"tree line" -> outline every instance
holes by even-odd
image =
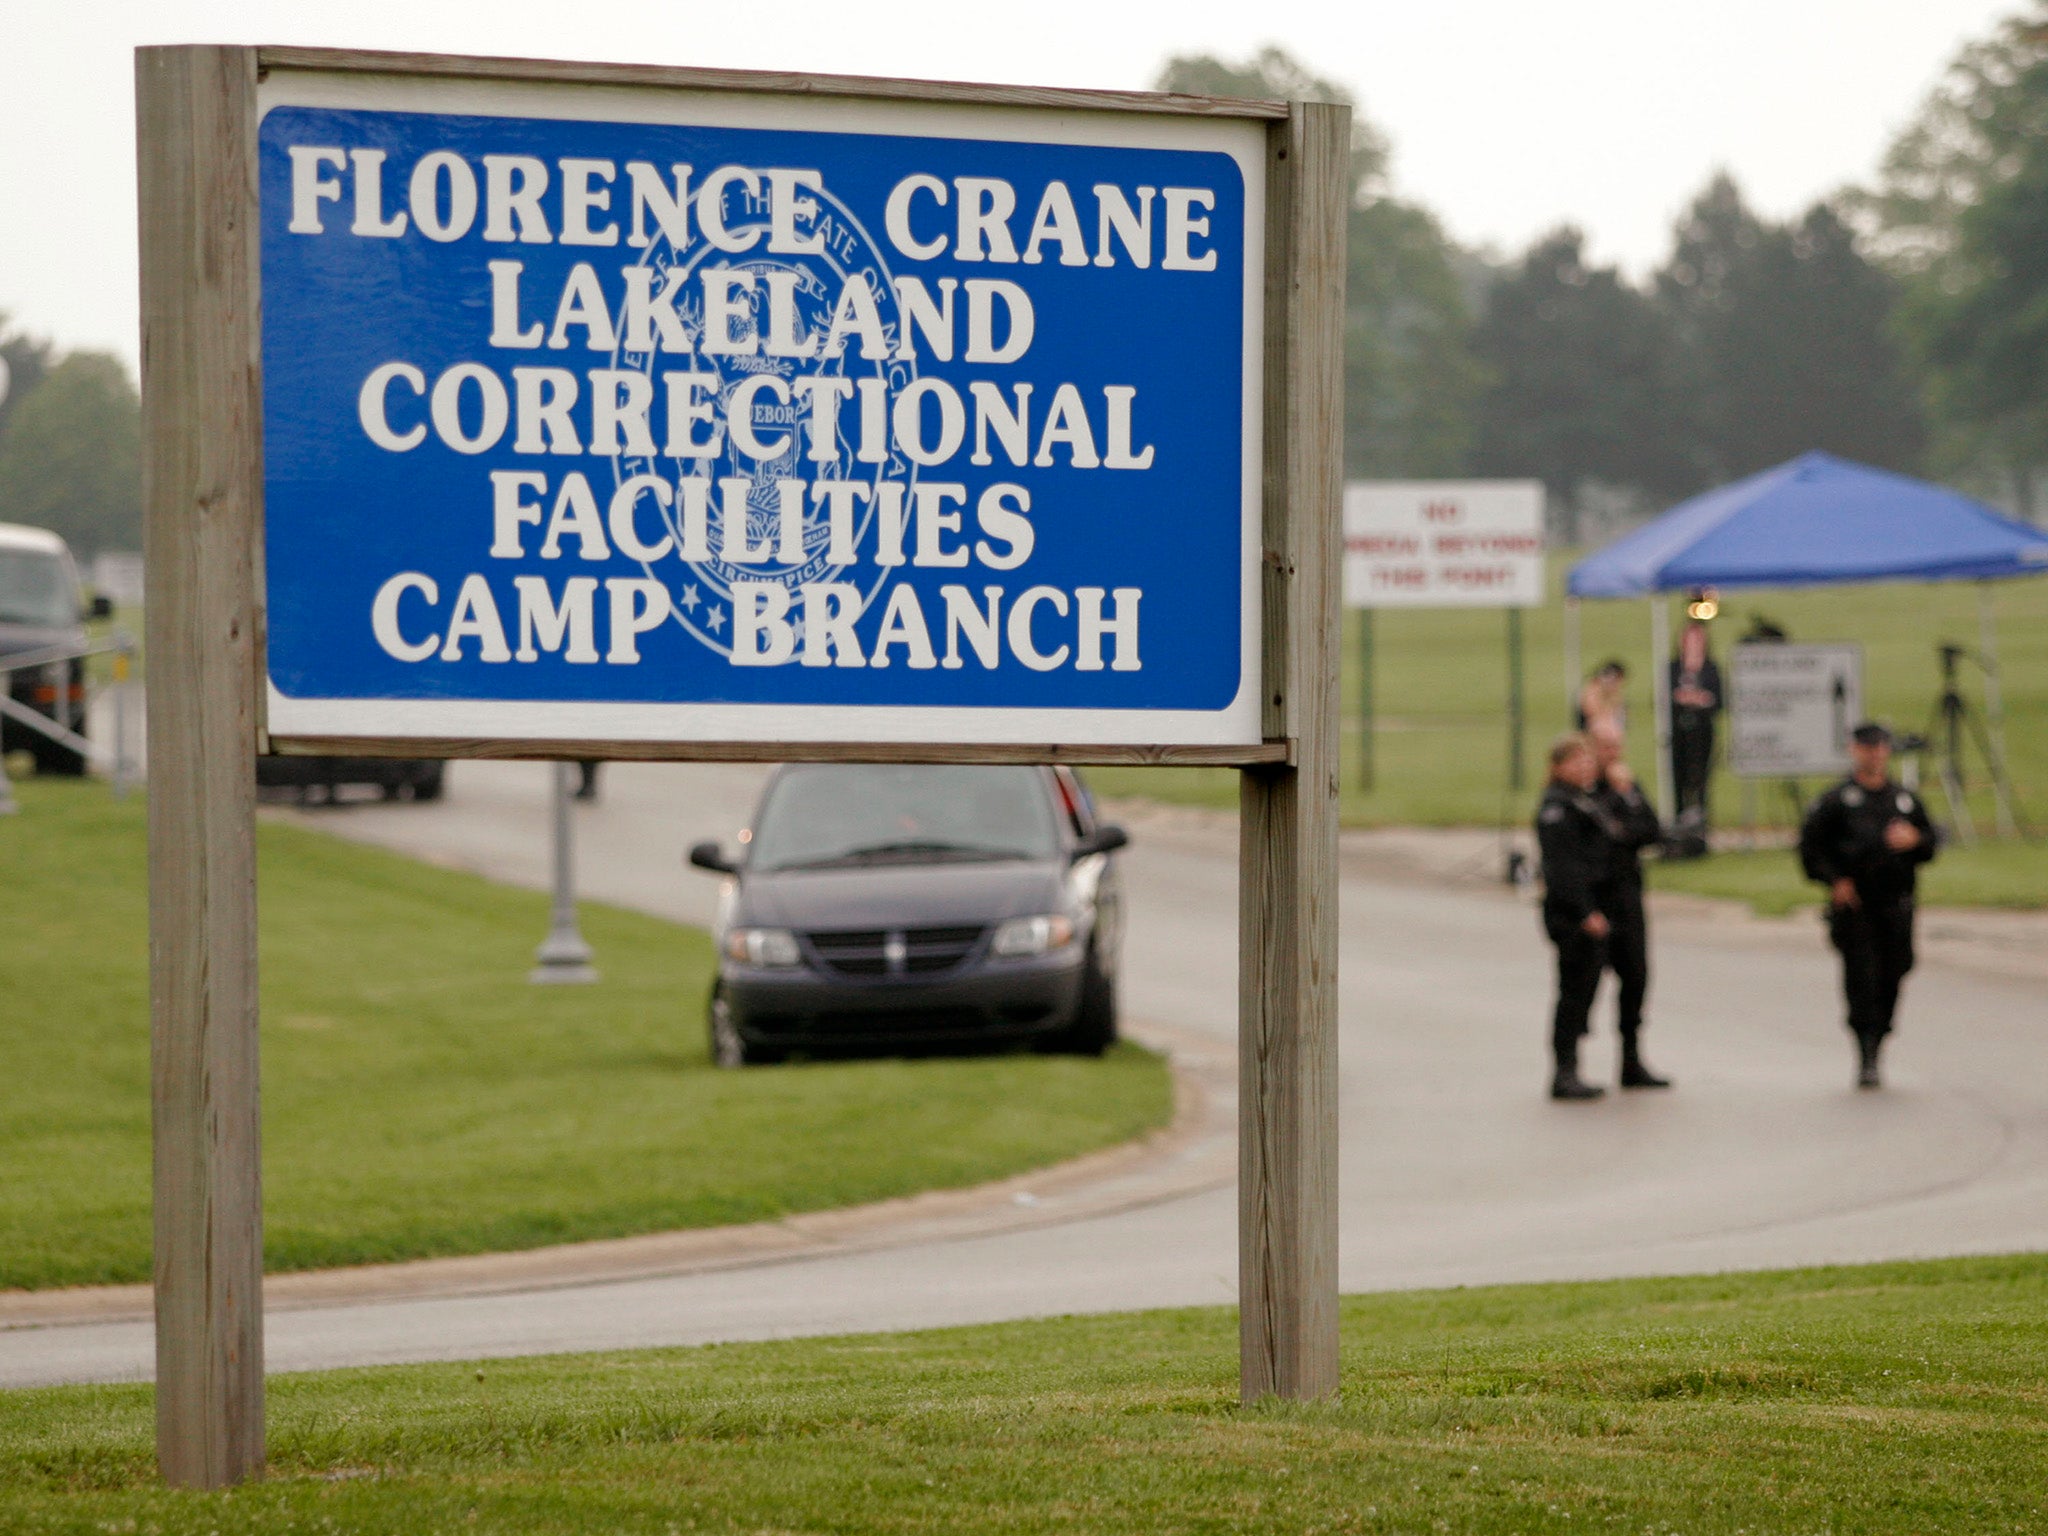
[[[50,342],[13,330],[4,311],[0,314],[0,475],[0,520],[57,530],[83,558],[104,550],[138,550],[141,546],[140,419],[138,392],[126,364],[105,352],[76,351],[60,355]]]
[[[1353,477],[1526,476],[1544,480],[1562,538],[1574,542],[1813,448],[1908,473],[1936,475],[2034,518],[2048,510],[2040,479],[2048,458],[2048,0],[2030,0],[2027,9],[1961,53],[1865,187],[1849,187],[1788,220],[1772,221],[1749,207],[1732,177],[1716,174],[1675,222],[1668,258],[1641,282],[1588,257],[1583,231],[1565,223],[1507,260],[1458,247],[1427,208],[1390,191],[1387,138],[1362,114],[1355,116],[1346,329],[1346,472]],[[1199,94],[1351,101],[1347,90],[1271,48],[1240,64],[1197,55],[1170,60],[1157,88]]]
[[[1668,259],[1643,281],[1589,259],[1583,232],[1566,223],[1507,260],[1458,247],[1427,207],[1392,192],[1387,137],[1362,113],[1354,118],[1345,349],[1345,464],[1352,477],[1529,476],[1545,481],[1563,539],[1576,543],[1691,494],[1816,448],[1892,469],[1941,477],[2040,520],[2048,505],[2048,0],[2028,0],[2022,11],[1961,52],[1865,186],[1845,189],[1784,222],[1760,216],[1728,175],[1715,176],[1675,223]],[[126,365],[106,352],[59,352],[0,317],[0,520],[56,528],[83,554],[140,547],[139,404]],[[1158,89],[1207,95],[1350,100],[1348,91],[1274,48],[1238,64],[1198,55],[1171,59],[1156,82]]]

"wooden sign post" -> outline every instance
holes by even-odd
[[[169,1482],[215,1488],[260,1475],[264,1459],[253,758],[261,752],[572,758],[1221,764],[1241,768],[1241,1386],[1245,1397],[1318,1398],[1336,1390],[1336,860],[1341,334],[1350,114],[1338,106],[811,76],[279,49],[165,46],[137,52],[151,753],[150,852],[158,1449]],[[560,483],[545,550],[529,494],[584,448],[563,406],[588,379],[588,455]],[[769,320],[748,337],[730,292],[761,277]],[[569,327],[603,365],[580,377],[561,367]],[[671,390],[661,453],[649,435],[656,387]],[[547,565],[567,527],[589,565]],[[806,282],[825,307],[773,317]],[[701,277],[702,307],[655,312]],[[517,588],[516,657],[497,613]],[[587,476],[619,481],[602,516]],[[545,210],[550,145],[562,180]],[[1027,405],[1043,433],[1027,463]],[[755,355],[721,381],[722,353]],[[966,351],[952,352],[956,288]]]
[[[1269,1395],[1308,1400],[1337,1390],[1337,871],[1343,381],[1341,351],[1349,156],[1349,109],[1297,102],[1269,132],[1263,579],[1266,735],[1293,743],[1291,762],[1244,769],[1240,797],[1239,1217],[1241,1393],[1247,1402]]]
[[[262,508],[254,142],[256,56],[247,48],[140,49],[137,58],[147,595],[152,1088],[158,1450],[162,1473],[174,1485],[215,1488],[260,1474],[264,1459],[254,755],[258,750],[259,624],[255,577]]]

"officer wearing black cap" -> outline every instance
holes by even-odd
[[[1884,1037],[1890,1032],[1902,982],[1914,963],[1913,930],[1918,867],[1935,857],[1939,836],[1918,796],[1894,782],[1889,775],[1891,735],[1883,725],[1866,721],[1851,733],[1852,775],[1820,798],[1807,815],[1800,835],[1800,858],[1807,877],[1829,887],[1828,921],[1832,943],[1841,954],[1849,1025],[1859,1047],[1858,1086],[1879,1087],[1879,1057]]]
[[[1561,736],[1549,751],[1550,777],[1537,811],[1536,826],[1545,886],[1542,914],[1546,934],[1557,949],[1557,995],[1553,1012],[1554,1075],[1550,1092],[1553,1100],[1580,1101],[1600,1098],[1605,1090],[1582,1080],[1578,1071],[1579,1041],[1588,1029],[1589,1014],[1603,972],[1610,921],[1600,909],[1601,888],[1610,873],[1620,830],[1593,794],[1601,774],[1591,745],[1582,734]]]

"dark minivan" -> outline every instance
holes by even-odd
[[[1034,766],[833,764],[786,765],[773,772],[737,859],[708,842],[691,849],[690,863],[728,875],[715,926],[720,966],[708,1008],[712,1055],[722,1067],[771,1062],[795,1052],[925,1048],[1023,1041],[1045,1050],[1100,1055],[1117,1037],[1117,966],[1122,930],[1122,899],[1114,852],[1128,841],[1120,828],[1097,824],[1085,787],[1071,769]]]

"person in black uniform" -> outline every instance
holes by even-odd
[[[1806,876],[1830,888],[1827,915],[1831,941],[1841,955],[1848,1024],[1859,1048],[1858,1086],[1879,1088],[1879,1058],[1883,1040],[1891,1030],[1902,981],[1914,964],[1914,918],[1918,867],[1935,857],[1939,837],[1919,797],[1890,779],[1891,736],[1883,725],[1866,721],[1851,733],[1852,775],[1817,800],[1803,823],[1798,851]]]
[[[1551,1098],[1572,1101],[1597,1099],[1605,1090],[1582,1080],[1578,1070],[1579,1041],[1587,1031],[1590,1011],[1605,964],[1605,946],[1611,922],[1600,909],[1599,890],[1610,871],[1619,829],[1593,795],[1600,773],[1592,747],[1583,734],[1561,736],[1549,751],[1550,776],[1535,818],[1545,886],[1541,915],[1546,933],[1557,950],[1557,992],[1552,1021],[1553,1075]]]
[[[1657,814],[1644,796],[1624,758],[1624,738],[1612,725],[1606,724],[1589,733],[1600,775],[1592,794],[1610,821],[1608,865],[1594,895],[1610,929],[1605,945],[1605,963],[1619,982],[1618,1025],[1622,1051],[1620,1085],[1625,1089],[1656,1089],[1670,1087],[1670,1081],[1653,1073],[1641,1059],[1639,1040],[1649,980],[1648,941],[1640,851],[1659,842],[1662,830]]]
[[[1692,844],[1701,848],[1708,828],[1708,790],[1714,747],[1716,718],[1723,708],[1722,677],[1709,649],[1708,626],[1703,620],[1690,620],[1681,634],[1678,654],[1670,664],[1668,681],[1671,717],[1670,751],[1676,815],[1680,825],[1693,835]]]

